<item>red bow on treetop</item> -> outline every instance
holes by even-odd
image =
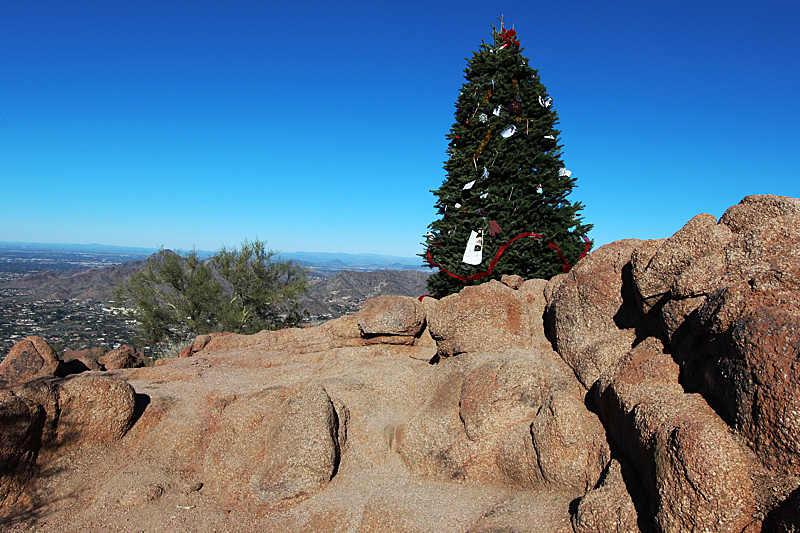
[[[502,30],[500,35],[506,44],[503,46],[508,46],[513,45],[518,47],[520,44],[516,37],[516,32],[514,29]]]

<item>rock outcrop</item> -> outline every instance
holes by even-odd
[[[53,349],[43,338],[36,336],[30,336],[16,343],[0,364],[0,386],[13,385],[26,382],[38,377],[49,376],[55,376],[63,373],[63,364]]]
[[[720,219],[699,214],[668,239],[618,241],[592,252],[567,273],[546,281],[507,276],[444,298],[381,297],[368,301],[359,312],[318,326],[247,335],[215,334],[200,336],[181,355],[150,368],[124,368],[60,378],[44,340],[26,339],[0,367],[7,388],[0,390],[0,501],[9,531],[91,530],[101,524],[130,522],[145,530],[174,528],[180,514],[187,531],[227,530],[464,532],[541,531],[549,533],[720,532],[796,531],[800,526],[800,355],[800,199],[755,195],[730,208]]]
[[[0,390],[0,508],[8,508],[15,502],[33,473],[33,469],[41,446],[41,434],[45,420],[44,410],[40,405],[19,396],[8,390]]]
[[[129,345],[124,345],[116,349],[112,350],[99,358],[98,362],[104,370],[111,371],[126,368],[137,368],[145,366],[143,355],[141,351]]]

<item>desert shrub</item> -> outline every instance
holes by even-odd
[[[267,249],[264,242],[256,240],[252,242],[245,241],[239,250],[223,248],[208,260],[202,260],[194,250],[184,255],[163,249],[148,260],[145,267],[131,275],[115,289],[115,297],[118,302],[129,307],[128,315],[137,321],[139,328],[139,342],[149,346],[156,346],[167,342],[178,343],[184,339],[214,331],[222,331],[250,334],[266,329],[274,330],[297,325],[303,317],[297,299],[308,290],[309,283],[303,268],[288,260],[275,259],[276,252]]]

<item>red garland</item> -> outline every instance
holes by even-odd
[[[500,32],[500,36],[505,42],[504,46],[515,46],[519,47],[520,45],[519,41],[516,38],[516,31],[513,29],[507,29],[509,30],[504,30]]]
[[[475,281],[482,279],[489,276],[501,256],[508,247],[517,240],[523,237],[529,237],[542,239],[545,235],[531,232],[523,232],[501,246],[490,263],[487,271],[477,273],[465,278],[450,272],[432,259],[431,247],[440,243],[433,243],[428,247],[427,254],[428,263],[432,267],[438,267],[441,271],[454,278],[464,282]],[[571,269],[560,248],[551,241],[548,240],[548,245],[559,257],[562,260],[564,273],[568,273]],[[579,260],[585,257],[591,249],[591,244],[588,238],[584,235],[582,238],[586,244],[584,251],[579,255]]]

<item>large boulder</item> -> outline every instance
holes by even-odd
[[[609,458],[609,451],[603,428],[596,416],[583,406],[581,389],[568,368],[553,351],[516,349],[497,354],[487,354],[446,359],[439,363],[442,373],[427,403],[396,431],[397,449],[406,465],[416,474],[443,481],[454,480],[503,484],[517,487],[565,491],[578,496],[595,484]]]
[[[547,399],[538,412],[530,427],[533,446],[536,453],[538,467],[545,482],[550,487],[556,487],[560,489],[570,489],[579,494],[595,486],[610,458],[610,451],[603,426],[595,414],[587,410],[582,401],[563,390],[555,390]]]
[[[41,444],[42,429],[45,422],[45,413],[41,406],[25,398],[21,398],[9,390],[0,390],[0,518],[4,514],[9,505],[13,504],[31,477]]]
[[[498,281],[493,280],[476,286],[469,286],[438,301],[427,302],[427,321],[431,336],[436,340],[439,357],[446,357],[462,353],[494,352],[518,348],[530,349],[546,343],[542,328],[542,311],[544,304],[542,285],[533,280],[524,283],[517,291]]]
[[[775,196],[749,196],[727,210],[718,222],[709,214],[698,215],[671,237],[654,246],[640,247],[632,254],[631,265],[643,311],[655,315],[673,358],[679,364],[681,384],[690,392],[700,392],[731,427],[739,428],[764,465],[775,471],[776,475],[800,475],[800,418],[792,414],[800,409],[800,382],[796,376],[796,358],[791,350],[800,340],[800,200]]]
[[[274,503],[306,496],[320,489],[332,479],[339,466],[341,447],[338,416],[331,400],[324,388],[318,384],[311,384],[283,401],[266,436],[264,444],[264,464],[253,473],[250,482],[253,491],[265,502]]]
[[[11,388],[16,395],[22,398],[25,398],[43,407],[45,415],[45,419],[41,437],[42,445],[46,447],[54,442],[58,434],[58,422],[60,413],[59,400],[59,387],[57,378],[40,378],[17,385]]]
[[[734,422],[747,438],[763,463],[782,474],[800,476],[800,364],[798,353],[800,345],[800,295],[770,291],[766,293],[754,294],[747,300],[739,318],[732,326],[729,345],[730,357],[724,360],[725,373],[714,375],[716,396],[733,416]],[[729,389],[724,392],[718,390],[726,385]]]
[[[634,239],[629,239],[602,246],[582,260],[567,274],[561,274],[550,281],[545,290],[547,301],[546,328],[555,348],[567,364],[571,367],[582,384],[588,389],[606,369],[624,355],[639,338],[646,337],[648,330],[648,320],[639,308],[630,270],[630,257],[635,250],[648,242]]]
[[[632,273],[646,313],[660,304],[664,304],[666,299],[685,299],[705,294],[724,272],[724,248],[734,237],[730,229],[723,225],[718,225],[715,218],[708,214],[700,214],[691,219],[684,227],[668,239],[661,241],[659,246],[639,248],[631,257]],[[676,321],[669,321],[665,324],[670,335],[677,329]],[[702,303],[698,301],[694,307]]]
[[[363,336],[373,338],[377,337],[391,344],[413,344],[414,338],[420,334],[425,325],[425,310],[422,304],[416,298],[405,296],[390,296],[386,295],[367,300],[357,314],[357,322]]]
[[[17,384],[34,379],[38,377],[62,375],[62,363],[53,349],[43,338],[36,336],[29,336],[15,344],[0,364],[0,386]]]
[[[601,418],[612,442],[636,468],[650,502],[650,510],[660,532],[707,531],[740,532],[753,523],[757,511],[755,491],[752,479],[757,470],[751,454],[734,436],[731,430],[698,394],[685,394],[678,381],[679,366],[664,352],[660,342],[651,338],[641,343],[601,377],[596,386],[596,398]]]
[[[58,383],[58,406],[57,441],[58,445],[79,444],[86,442],[111,442],[122,438],[133,424],[135,412],[135,392],[132,386],[121,380],[109,376],[86,374],[79,374],[73,377],[68,377]]]
[[[741,234],[761,226],[765,220],[775,219],[787,215],[800,215],[800,199],[788,197],[771,195],[752,195],[744,198],[740,203],[728,208],[720,219],[720,223],[724,224],[737,234]]]

